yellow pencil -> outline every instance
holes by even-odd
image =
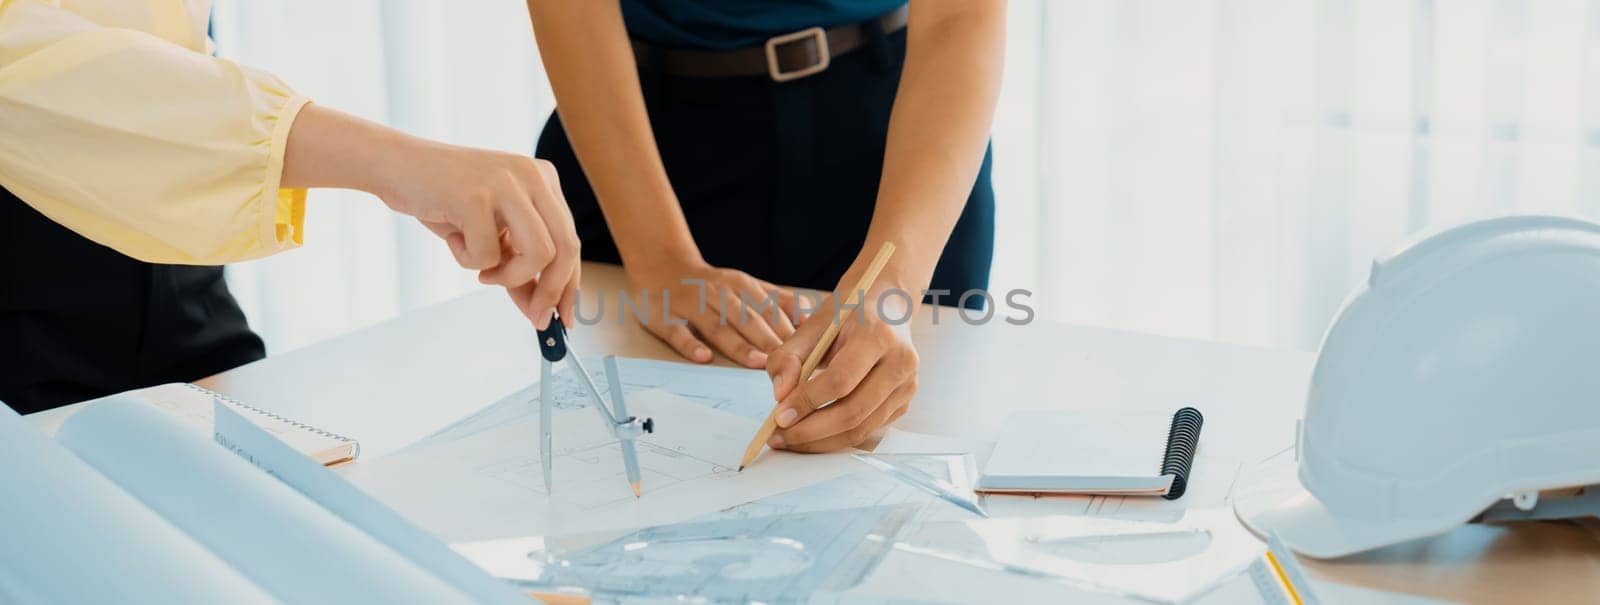
[[[566,594],[535,591],[530,590],[526,593],[534,599],[547,605],[590,605],[592,601],[590,597],[582,595],[572,595]]]
[[[846,293],[845,313],[835,313],[832,321],[803,364],[796,388],[808,381],[826,351],[830,348],[837,336],[842,323],[848,320],[858,307],[862,304],[861,297],[874,283],[877,277],[896,249],[892,242],[884,242],[880,249],[852,290]],[[749,466],[758,455],[777,427],[776,422],[777,405],[775,405],[747,447],[740,464],[739,470]]]

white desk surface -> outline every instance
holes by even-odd
[[[926,309],[914,322],[914,336],[922,361],[919,394],[898,426],[912,431],[989,438],[1012,410],[1118,408],[1169,411],[1181,404],[1193,404],[1206,414],[1205,447],[1210,454],[1256,461],[1292,443],[1294,423],[1302,408],[1313,355],[1066,325],[1042,319],[1021,327],[996,320],[982,326],[967,325],[951,309],[942,309],[937,326]],[[200,381],[202,385],[283,415],[362,439],[370,454],[398,444],[367,443],[362,428],[387,421],[373,413],[436,427],[529,384],[537,375],[537,349],[531,328],[498,291],[482,291],[318,344],[253,363]],[[1467,526],[1447,535],[1331,562],[1306,561],[1315,576],[1342,583],[1464,602],[1579,602],[1600,599],[1600,541],[1580,526],[1541,522],[1513,527]],[[619,267],[585,263],[583,317],[594,317],[601,291],[610,312],[601,323],[573,330],[572,342],[583,353],[678,360],[677,355],[627,318],[618,323],[614,305],[626,282]],[[906,594],[960,600],[993,600],[1001,584],[949,587],[939,563],[897,561],[892,554],[867,583],[871,593],[897,592],[899,586],[937,587]],[[1062,597],[1030,582],[1014,587],[1016,599]],[[51,432],[73,406],[29,417]]]

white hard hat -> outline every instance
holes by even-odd
[[[1314,369],[1298,445],[1298,484],[1279,502],[1248,506],[1235,501],[1241,518],[1260,534],[1275,531],[1290,548],[1313,557],[1335,557],[1449,531],[1509,496],[1528,501],[1543,489],[1600,484],[1600,224],[1571,218],[1515,216],[1464,224],[1409,245],[1390,258],[1373,263],[1369,279],[1347,300],[1326,333]]]

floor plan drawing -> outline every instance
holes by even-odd
[[[737,461],[759,422],[657,389],[643,389],[627,396],[631,413],[654,418],[656,431],[637,440],[643,495],[635,499],[627,483],[618,443],[587,409],[560,410],[553,416],[552,491],[544,490],[542,465],[537,446],[537,415],[450,440],[431,442],[342,471],[351,482],[376,495],[405,503],[402,512],[434,532],[456,541],[527,535],[620,529],[676,522],[800,488],[865,468],[846,452],[819,456],[769,451],[744,472],[736,472]],[[460,494],[475,494],[469,502]]]
[[[621,453],[617,443],[609,442],[554,451],[556,458],[567,463],[569,470],[555,469],[558,497],[564,501],[583,506],[596,507],[633,500],[634,496],[625,489],[618,490],[617,485],[626,485],[626,477],[620,466],[613,473],[606,462],[619,459]],[[697,479],[714,480],[720,476],[736,472],[736,468],[653,443],[642,441],[637,444],[642,482],[649,485],[669,485]],[[482,476],[520,487],[540,496],[550,497],[543,484],[541,462],[535,452],[527,456],[505,460],[477,468],[476,472]]]
[[[757,421],[764,419],[774,405],[769,378],[762,371],[618,357],[618,364],[625,396],[652,389],[666,391],[686,400],[708,408],[722,410]],[[535,382],[440,430],[421,441],[418,445],[456,440],[507,424],[535,419],[539,409],[539,382]],[[552,393],[559,411],[586,408],[592,403],[592,397],[566,366],[557,366],[553,378]],[[610,395],[601,358],[590,357],[583,360],[598,390],[609,400]]]

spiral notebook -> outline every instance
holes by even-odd
[[[1004,426],[997,443],[976,484],[976,491],[987,493],[1147,495],[1176,499],[1185,491],[1204,418],[1197,409],[1186,406],[1172,414],[1125,412],[1023,412],[1011,414]]]
[[[209,436],[213,430],[214,420],[213,402],[218,399],[240,411],[244,416],[294,449],[326,466],[331,466],[355,459],[359,454],[359,443],[355,440],[254,407],[196,385],[187,383],[170,383],[136,390],[125,393],[143,399],[201,429]]]

